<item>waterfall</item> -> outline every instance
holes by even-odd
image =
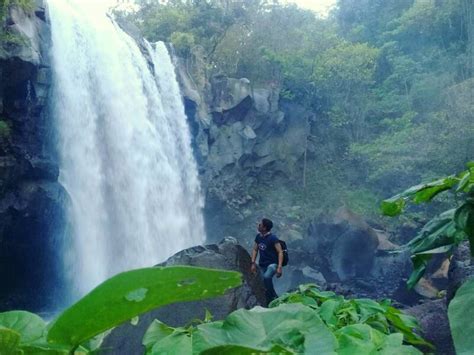
[[[149,55],[153,60],[153,65],[149,64],[135,42],[108,17],[105,11],[97,11],[97,2],[76,0],[49,0],[48,5],[51,20],[53,84],[52,107],[57,129],[60,161],[60,181],[71,197],[68,209],[70,232],[63,248],[66,273],[73,282],[75,297],[83,294],[112,275],[128,269],[155,265],[181,249],[205,242],[205,235],[202,214],[203,200],[201,195],[196,163],[192,155],[190,134],[172,63],[165,46],[159,42],[154,49],[148,44]]]

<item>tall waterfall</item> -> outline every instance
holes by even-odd
[[[80,0],[49,0],[52,36],[52,62],[54,81],[52,104],[57,127],[61,165],[60,180],[71,198],[69,209],[70,235],[63,251],[67,273],[73,281],[76,296],[85,293],[113,274],[132,268],[154,265],[183,248],[202,243],[205,238],[202,214],[203,200],[201,196],[196,164],[192,155],[190,134],[172,63],[165,46],[159,42],[155,48],[148,46],[154,69],[149,64],[135,42],[126,34],[102,11],[97,11],[97,2]]]

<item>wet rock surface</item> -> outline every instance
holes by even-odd
[[[15,308],[39,310],[55,302],[52,290],[57,283],[58,261],[55,257],[58,246],[58,239],[65,222],[63,206],[67,194],[58,182],[59,168],[52,146],[53,138],[51,131],[52,124],[47,105],[51,83],[51,73],[48,52],[51,43],[44,1],[37,1],[35,11],[27,12],[17,7],[11,7],[5,23],[5,28],[16,40],[9,42],[2,42],[0,52],[0,277],[2,281],[2,287],[0,291],[0,311]],[[31,291],[35,290],[35,298],[31,297]]]

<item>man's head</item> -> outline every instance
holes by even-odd
[[[273,226],[273,222],[269,219],[265,218],[263,218],[259,224],[258,227],[258,231],[262,234],[264,234],[270,232]]]

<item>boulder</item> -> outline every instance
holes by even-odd
[[[397,246],[389,240],[387,234],[382,231],[373,229],[364,219],[346,208],[342,207],[333,214],[323,214],[315,217],[309,228],[307,237],[302,240],[294,242],[294,246],[305,250],[307,256],[302,260],[309,266],[321,272],[331,289],[343,289],[345,294],[357,297],[367,297],[376,299],[391,298],[408,305],[416,303],[421,297],[415,291],[407,289],[406,282],[412,269],[409,253],[391,253]]]
[[[448,302],[453,298],[458,288],[466,281],[474,277],[474,264],[473,259],[470,254],[469,242],[465,241],[459,245],[453,254],[451,262],[449,266],[448,276],[448,280],[447,295]]]
[[[328,266],[328,271],[336,276],[337,280],[333,281],[344,281],[348,279],[365,276],[371,272],[374,262],[379,242],[377,233],[359,216],[355,214],[343,206],[333,215],[323,215],[316,218],[309,228],[309,239],[313,245],[311,249],[316,251]]]
[[[233,78],[229,78],[223,75],[219,75],[212,78],[211,79],[212,97],[212,101],[210,105],[210,110],[213,112],[223,112],[235,108],[247,98],[251,96],[251,90],[250,81],[245,78],[237,79]]]
[[[250,273],[251,260],[250,256],[244,248],[240,246],[235,238],[225,237],[220,243],[211,245],[194,247],[179,252],[160,265],[164,266],[179,265],[187,265],[240,271],[243,275],[243,285],[230,291],[226,295],[207,300],[173,304],[152,311],[142,315],[136,325],[126,323],[114,329],[107,337],[101,347],[106,351],[110,350],[114,354],[140,354],[144,352],[144,348],[141,343],[144,334],[153,320],[157,319],[171,326],[182,326],[196,319],[204,319],[206,309],[210,311],[214,320],[222,319],[232,312],[240,308],[245,308],[249,309],[255,306],[264,304],[265,300],[263,285],[259,276]]]
[[[440,300],[428,301],[419,305],[405,309],[404,311],[408,314],[413,316],[418,319],[421,327],[423,337],[434,345],[436,348],[435,354],[450,355],[454,355],[455,353],[453,342],[451,335],[447,313],[446,299],[438,299]],[[428,348],[426,351],[431,353]]]

